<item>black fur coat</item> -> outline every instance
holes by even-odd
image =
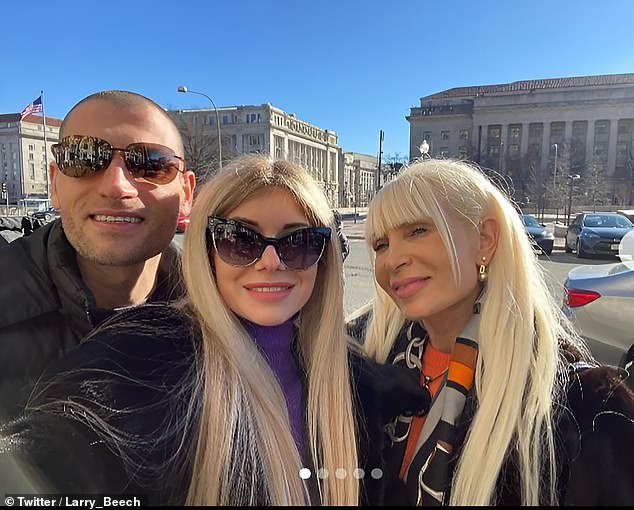
[[[569,383],[565,399],[554,408],[554,424],[559,502],[564,505],[634,506],[634,393],[626,382],[626,374],[612,367],[599,365],[586,358],[572,346],[562,343],[561,354],[566,361]],[[519,480],[514,454],[508,456],[498,480],[496,504],[504,506],[521,506]],[[477,407],[473,391],[468,398],[463,414],[458,423],[458,435],[465,438]],[[361,342],[369,315],[365,314],[349,324],[349,333]],[[388,489],[389,500],[405,505],[413,504],[405,499],[397,500],[398,487],[393,491]],[[388,471],[399,470],[401,459],[397,459],[398,466],[388,466]],[[461,451],[459,447],[455,452],[454,463],[459,458]],[[401,332],[405,335],[407,324]]]
[[[95,494],[145,494],[151,504],[183,505],[192,471],[192,446],[196,444],[196,418],[199,414],[199,402],[192,398],[192,374],[196,361],[195,352],[199,334],[187,320],[165,305],[146,305],[126,312],[108,321],[85,341],[54,366],[38,385],[25,415],[0,427],[0,493]],[[398,414],[421,411],[428,405],[419,389],[417,380],[400,367],[379,365],[352,354],[350,359],[356,403],[360,449],[360,464],[365,474],[362,483],[362,503],[376,505],[385,504],[385,487],[400,481],[388,478],[381,452],[385,438],[382,426]],[[82,403],[95,416],[125,433],[116,450],[95,431],[99,426],[95,419],[89,427],[85,415],[79,416],[62,403],[66,400]],[[190,422],[173,418],[186,416],[192,410]],[[309,490],[314,496],[316,486],[309,481]],[[374,469],[381,469],[379,477],[370,476]],[[120,461],[124,455],[127,460],[126,466]]]

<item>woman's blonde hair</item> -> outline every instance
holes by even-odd
[[[435,223],[447,249],[455,280],[460,280],[457,250],[447,220],[448,213],[460,219],[466,230],[476,236],[480,218],[493,216],[499,225],[499,238],[497,249],[488,266],[488,280],[483,294],[479,338],[479,352],[474,383],[477,408],[454,474],[450,503],[456,505],[487,505],[495,503],[498,476],[509,453],[516,451],[520,480],[522,505],[556,504],[556,484],[553,429],[553,409],[561,397],[564,385],[557,339],[564,338],[579,343],[552,297],[517,210],[506,196],[476,166],[452,160],[428,160],[414,163],[380,191],[370,205],[366,227],[366,239],[369,246],[393,228],[430,219]],[[405,320],[397,306],[381,288],[377,284],[372,316],[366,334],[365,351],[380,362],[385,361]]]
[[[333,505],[356,505],[359,501],[359,483],[352,474],[358,464],[353,410],[343,312],[342,260],[331,209],[323,193],[306,171],[290,162],[261,156],[246,156],[233,161],[212,178],[200,191],[194,204],[183,246],[183,273],[193,315],[202,328],[201,365],[195,393],[203,401],[192,479],[186,503],[212,505],[261,503],[263,499],[273,505],[302,505],[307,503]],[[225,217],[242,202],[261,189],[275,187],[285,189],[291,194],[311,225],[332,227],[334,233],[319,264],[315,288],[298,319],[297,344],[302,365],[307,377],[307,433],[312,475],[322,468],[330,474],[323,479],[317,478],[321,495],[321,502],[310,501],[299,473],[303,463],[292,436],[284,396],[271,369],[238,319],[222,299],[210,263],[211,254],[206,231],[210,215]],[[333,475],[339,467],[349,475],[341,479]]]

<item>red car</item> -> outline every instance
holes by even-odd
[[[188,225],[189,225],[190,219],[188,215],[179,215],[177,225],[176,232],[179,233],[184,233]]]

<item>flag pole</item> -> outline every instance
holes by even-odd
[[[43,118],[44,140],[45,169],[46,191],[47,208],[51,207],[50,206],[49,185],[49,179],[48,156],[48,151],[46,129],[46,116],[45,111],[43,94],[43,90],[41,90],[41,99]]]

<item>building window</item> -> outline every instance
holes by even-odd
[[[469,130],[467,129],[461,129],[459,133],[459,136],[461,140],[468,140],[469,138]]]
[[[618,133],[619,135],[624,134],[631,134],[632,132],[634,121],[633,119],[622,119],[618,121]]]
[[[229,116],[227,115],[223,115],[222,118],[222,125],[229,124]]]
[[[572,125],[572,132],[573,136],[582,138],[581,137],[585,138],[587,130],[587,121],[574,121]]]
[[[626,157],[628,154],[628,148],[627,143],[617,143],[616,148],[616,156],[619,157]]]
[[[493,138],[495,139],[499,139],[501,135],[501,128],[498,124],[494,126],[489,126],[488,129],[488,137],[489,139]]]
[[[594,148],[594,154],[597,156],[602,156],[606,154],[606,144],[604,143],[598,142],[600,143],[595,143]]]
[[[551,137],[562,137],[564,136],[565,124],[564,122],[552,122],[551,125]]]
[[[600,120],[595,122],[595,135],[606,135],[608,134],[609,126],[609,121],[607,120]]]
[[[520,153],[520,148],[519,144],[510,144],[509,147],[509,157],[514,158],[514,157],[518,157]]]
[[[541,138],[543,134],[543,124],[541,123],[532,123],[530,124],[529,125],[529,138],[532,139],[541,139]]]
[[[514,139],[519,139],[521,135],[521,125],[511,125],[509,128],[509,138]]]
[[[28,146],[28,150],[31,151],[35,150],[35,148],[33,144],[29,144]]]
[[[284,158],[284,138],[276,135],[274,135],[274,157],[277,158]]]
[[[208,118],[208,124],[211,125],[215,125],[216,123],[216,119],[215,115],[210,115]]]
[[[444,131],[441,131],[441,139],[444,140],[448,140],[450,137],[450,131],[446,130],[442,130]]]
[[[243,135],[243,139],[242,139],[244,151],[247,152],[256,152],[262,149],[263,142],[263,138],[264,138],[262,134],[250,134],[246,135]]]
[[[458,155],[460,159],[466,159],[468,156],[468,151],[467,146],[459,146],[458,151]]]

